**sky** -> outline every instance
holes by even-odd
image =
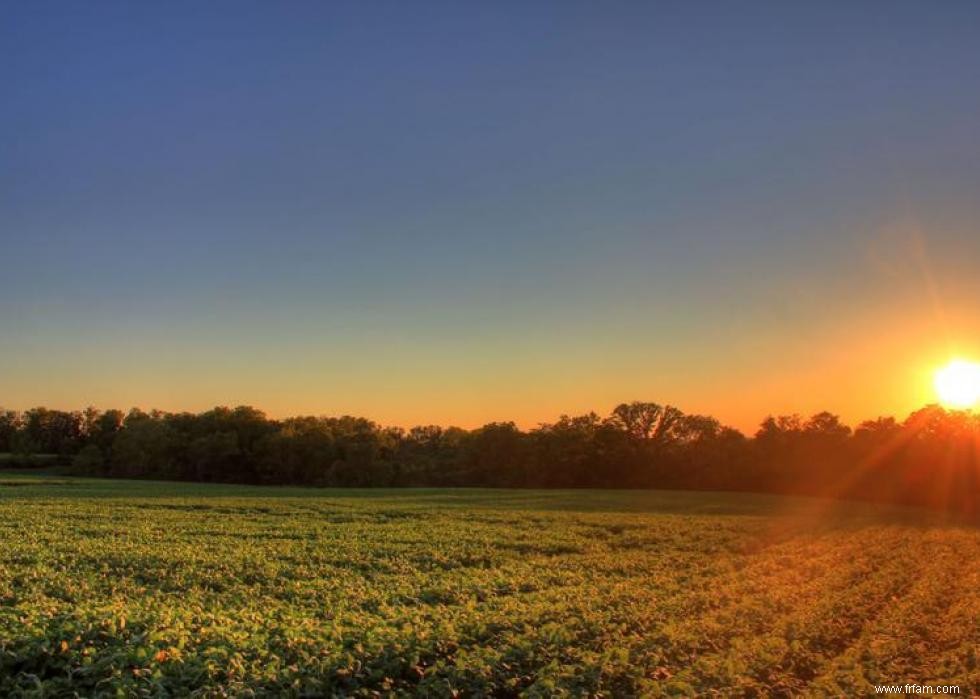
[[[978,3],[394,2],[17,2],[0,2],[0,406],[197,409],[249,403],[275,416],[359,414],[386,424],[476,424],[505,419],[527,426],[636,399],[668,403],[750,431],[768,414],[835,412],[848,422],[910,411],[933,399],[930,373],[951,356],[980,357],[980,11]]]

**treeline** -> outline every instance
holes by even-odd
[[[679,488],[813,494],[919,504],[977,514],[980,501],[980,415],[928,406],[901,422],[889,417],[865,422],[853,430],[825,411],[805,420],[797,416],[768,417],[751,439],[709,417],[685,414],[670,406],[637,402],[618,406],[605,419],[594,413],[569,417],[524,432],[512,423],[492,423],[473,430],[425,426],[408,429],[384,427],[362,417],[298,417],[274,421],[252,407],[218,408],[198,414],[87,409],[79,413],[38,408],[24,412],[0,411],[0,450],[28,463],[32,454],[57,454],[76,474],[197,481],[324,486],[476,486],[562,488]]]

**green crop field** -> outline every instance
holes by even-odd
[[[713,694],[724,696],[866,695],[881,683],[957,684],[965,697],[980,688],[980,533],[976,528],[912,510],[753,495],[646,491],[314,490],[88,480],[0,473],[0,696],[251,696],[255,695],[638,696]]]

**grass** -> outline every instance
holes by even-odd
[[[883,683],[956,684],[965,696],[980,687],[980,531],[915,510],[756,495],[643,491],[329,490],[76,479],[39,474],[0,473],[0,696],[188,696],[429,694],[433,696],[674,695],[860,695]]]

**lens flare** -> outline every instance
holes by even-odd
[[[950,361],[946,366],[937,371],[934,378],[934,386],[942,406],[958,409],[972,408],[980,399],[980,364],[960,359]]]

